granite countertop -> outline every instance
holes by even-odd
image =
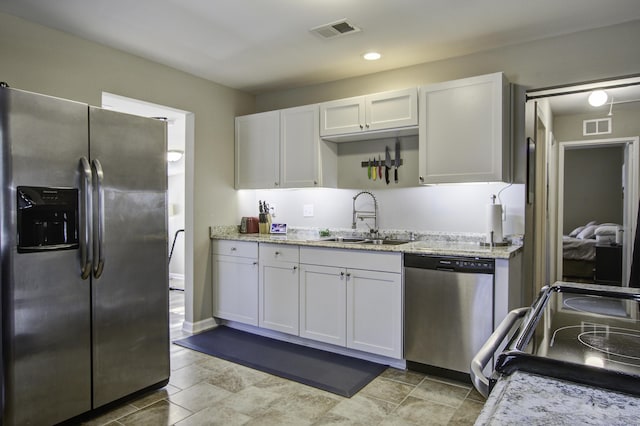
[[[475,426],[516,424],[537,425],[631,425],[640,423],[640,398],[630,395],[524,372],[518,371],[499,380],[489,396]]]
[[[499,259],[509,259],[523,248],[519,245],[512,245],[500,247],[494,247],[482,246],[479,242],[479,236],[474,234],[448,234],[440,233],[418,234],[418,240],[398,245],[381,245],[327,241],[318,235],[318,231],[311,229],[298,229],[286,235],[256,234],[240,234],[235,226],[219,226],[210,228],[210,238],[214,240],[226,240],[247,241],[265,243],[288,244],[305,246],[390,252],[436,255],[475,257],[479,257]],[[389,236],[394,239],[398,235],[400,240],[407,235],[406,231],[395,231],[382,231],[382,237]],[[342,232],[332,233],[331,237],[340,236],[351,236],[351,232],[347,235]],[[361,234],[362,238],[368,238],[365,234]]]

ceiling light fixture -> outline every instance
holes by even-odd
[[[589,104],[594,107],[598,107],[603,105],[607,102],[608,96],[606,92],[602,90],[598,90],[594,91],[589,95],[588,100]]]
[[[177,150],[169,150],[167,153],[167,161],[170,162],[175,162],[179,161],[182,157],[183,155],[183,151]]]
[[[366,60],[372,61],[377,60],[381,58],[381,54],[377,52],[368,52],[363,55],[363,58]]]

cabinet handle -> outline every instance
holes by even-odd
[[[297,266],[293,266],[293,269],[294,271],[298,269],[298,267]]]
[[[313,184],[316,185],[318,184],[316,180],[314,180]]]
[[[424,181],[424,180],[423,176],[419,176],[419,180],[422,184]]]
[[[342,277],[346,276],[345,275],[345,272],[341,272],[340,275]]]
[[[274,253],[276,257],[277,256],[281,254],[279,253],[281,252],[277,251]]]
[[[366,126],[367,129],[371,126],[367,123]]]
[[[255,261],[252,263],[254,266],[258,264],[259,263]]]
[[[359,125],[361,126],[359,126],[361,130],[364,128],[362,124]]]
[[[279,186],[279,183],[278,182],[274,182],[274,186]]]
[[[346,273],[346,277],[349,278],[351,277],[351,273]]]
[[[229,250],[234,251],[238,250],[235,248],[237,247],[233,247]]]

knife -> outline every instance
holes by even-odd
[[[394,180],[397,185],[398,182],[398,168],[400,164],[400,144],[399,139],[396,140],[395,149],[395,165],[394,176]]]
[[[382,177],[382,162],[381,157],[379,154],[378,163],[378,177],[381,181]]]
[[[390,181],[389,176],[389,171],[392,165],[391,160],[389,148],[387,145],[385,148],[385,181],[387,185],[388,185]]]
[[[374,181],[376,180],[378,172],[377,171],[377,167],[376,163],[375,156],[374,157],[372,169],[372,177]]]
[[[369,157],[367,168],[367,173],[369,181],[371,178],[371,174],[372,168],[371,170],[372,163],[371,165],[371,160]]]

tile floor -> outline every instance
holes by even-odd
[[[207,425],[297,425],[473,425],[485,401],[471,386],[417,373],[390,368],[351,398],[346,398],[264,373],[177,346],[171,345],[171,379],[167,386],[129,402],[85,423],[89,425],[173,425],[184,426]],[[181,329],[184,312],[184,293],[171,290],[170,325],[172,340],[184,337]]]

